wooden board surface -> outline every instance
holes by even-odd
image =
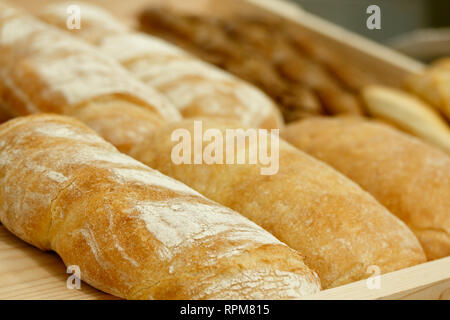
[[[97,290],[83,282],[80,289],[67,289],[67,281],[70,274],[66,274],[66,269],[62,261],[55,253],[43,252],[27,244],[16,237],[0,225],[0,299],[106,299],[115,299],[115,297],[108,295]]]
[[[343,54],[356,65],[373,74],[383,83],[391,85],[400,86],[404,78],[408,74],[419,71],[423,68],[422,64],[331,24],[296,7],[277,0],[235,0],[220,1],[212,0],[95,0],[89,2],[105,6],[128,25],[135,25],[136,21],[135,17],[138,12],[150,4],[174,5],[178,8],[209,14],[226,11],[230,2],[235,4],[235,10],[253,10],[255,4],[261,10],[275,11],[279,14],[297,23],[298,30],[313,36],[318,41],[325,43],[330,49]],[[42,252],[26,244],[8,232],[4,227],[0,226],[0,299],[117,299],[83,283],[80,290],[69,290],[66,285],[68,277],[65,266],[55,254]],[[420,299],[428,298],[437,299],[450,299],[450,257],[381,276],[381,288],[371,290],[367,288],[365,280],[337,288],[323,291],[310,299]],[[15,0],[10,3],[21,6],[33,13],[38,12],[45,5],[59,0]]]

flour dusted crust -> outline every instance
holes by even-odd
[[[425,258],[422,248],[410,230],[371,196],[357,185],[330,167],[298,150],[284,141],[280,141],[279,170],[277,174],[269,176],[261,175],[261,165],[186,164],[176,165],[171,159],[171,151],[178,142],[171,139],[172,132],[177,129],[186,129],[194,137],[194,121],[185,119],[181,122],[171,124],[155,129],[144,142],[129,153],[135,158],[167,175],[183,182],[207,197],[237,211],[275,235],[279,239],[305,255],[305,263],[318,273],[324,288],[334,287],[368,277],[368,266],[377,265],[383,273],[389,272],[424,262]],[[215,127],[225,136],[226,129],[236,127],[225,122],[203,121],[203,131]],[[205,141],[203,145],[204,150],[209,144]]]
[[[36,115],[12,120],[0,127],[0,218],[5,227],[24,240],[42,249],[56,251],[67,265],[80,265],[82,279],[97,288],[123,298],[140,299],[290,299],[317,292],[320,287],[318,277],[306,267],[301,256],[261,228],[235,212],[205,198],[185,185],[162,174],[119,152],[78,121],[66,117],[50,115]]]
[[[162,96],[153,89],[136,80],[114,60],[103,55],[92,47],[49,25],[43,23],[25,14],[9,9],[0,16],[0,60],[2,67],[0,73],[0,90],[2,99],[12,114],[21,115],[42,111],[69,114],[74,112],[85,104],[96,99],[110,96],[121,97],[126,100],[159,115],[161,119],[172,120],[179,120],[179,115],[175,108]]]
[[[95,10],[95,7],[87,4],[88,3],[65,2],[54,5],[50,5],[45,8],[45,19],[49,24],[56,25],[62,28],[67,28],[67,21],[68,13],[67,11],[70,5],[75,5],[82,10],[80,10],[80,29],[71,29],[70,32],[86,40],[91,43],[96,43],[106,36],[120,33],[124,33],[128,31],[127,27],[118,21],[111,19],[111,17],[108,13],[101,10]],[[65,17],[62,21],[61,17]],[[121,51],[125,51],[123,47]]]
[[[268,128],[277,128],[282,126],[282,119],[274,103],[258,89],[213,66],[209,65],[198,60],[183,51],[164,41],[147,35],[124,30],[113,26],[118,24],[117,20],[101,9],[97,7],[85,4],[79,4],[85,21],[84,31],[74,33],[98,45],[100,49],[120,62],[133,74],[145,83],[161,92],[179,109],[183,116],[192,118],[201,117],[222,118],[239,121],[245,125]],[[45,21],[64,29],[67,17],[66,9],[67,4],[49,5],[39,16]],[[101,36],[92,37],[93,32]]]
[[[450,157],[443,152],[430,146],[416,138],[409,136],[382,123],[353,119],[334,119],[312,118],[288,126],[283,135],[290,143],[313,156],[326,162],[346,175],[372,194],[379,201],[408,225],[420,240],[428,259],[436,259],[450,255]]]

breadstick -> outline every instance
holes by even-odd
[[[346,175],[365,189],[409,226],[419,239],[429,259],[436,259],[450,255],[450,157],[443,152],[384,124],[356,119],[340,119],[312,118],[290,125],[284,132],[283,137],[300,149],[326,162]]]
[[[41,22],[16,9],[10,8],[0,11],[0,102],[9,114],[16,116],[39,112],[54,112],[83,118],[86,114],[85,108],[91,108],[88,121],[92,121],[93,114],[92,109],[96,110],[96,126],[101,128],[105,138],[113,143],[122,151],[126,151],[140,141],[128,141],[129,135],[140,136],[142,132],[149,131],[165,122],[180,119],[178,111],[171,105],[169,101],[154,90],[135,79],[115,61],[90,46],[51,26]],[[121,121],[134,125],[111,127],[110,114],[122,108]],[[142,119],[153,119],[144,123]]]
[[[211,201],[179,182],[167,177],[129,157],[120,153],[86,126],[72,118],[53,115],[35,115],[12,120],[0,127],[0,218],[5,227],[25,241],[41,249],[56,251],[67,265],[76,265],[80,268],[82,280],[101,290],[123,298],[134,299],[288,299],[316,293],[320,287],[317,275],[306,267],[301,256],[261,228],[235,212]]]
[[[433,108],[414,96],[400,90],[381,86],[368,86],[362,90],[362,95],[366,103],[369,113],[374,116],[385,120],[404,130],[425,140],[449,153],[450,153],[450,128],[441,116]]]
[[[103,52],[111,56],[124,65],[132,74],[151,87],[155,88],[164,95],[177,107],[184,117],[197,118],[221,118],[239,121],[245,125],[267,128],[277,128],[283,125],[281,115],[276,106],[267,96],[256,88],[221,70],[197,59],[178,48],[160,39],[141,33],[134,32],[125,28],[119,28],[120,22],[101,8],[87,4],[79,3],[82,14],[83,27],[79,31],[72,33],[97,45]],[[48,23],[69,31],[66,26],[67,16],[67,3],[58,3],[48,6],[39,17]]]
[[[264,164],[249,165],[249,150],[263,151],[261,147],[257,147],[258,142],[249,142],[246,164],[179,164],[171,158],[172,150],[180,142],[172,141],[172,133],[178,129],[187,130],[192,138],[188,145],[194,150],[196,141],[194,121],[186,119],[180,122],[170,124],[156,129],[146,137],[145,141],[130,152],[133,157],[158,170],[185,183],[209,198],[237,211],[264,228],[291,247],[304,254],[306,264],[319,274],[323,288],[333,287],[368,277],[367,268],[372,265],[377,265],[383,273],[389,272],[423,262],[425,258],[422,248],[413,234],[403,223],[384,208],[371,196],[354,183],[330,167],[316,160],[281,140],[279,147],[279,172],[273,175],[260,175]],[[222,122],[203,121],[203,133],[210,129],[220,130],[222,137],[226,137],[226,130],[234,127]],[[210,145],[204,140],[202,152]],[[237,163],[235,153],[233,163]],[[271,142],[269,135],[269,154]]]

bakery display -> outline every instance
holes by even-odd
[[[450,156],[415,138],[398,131],[384,124],[366,120],[337,118],[333,119],[319,118],[312,118],[307,120],[291,124],[283,131],[282,136],[295,146],[317,158],[324,161],[343,173],[373,195],[379,201],[407,224],[419,239],[429,260],[450,256]]]
[[[370,275],[367,271],[368,266],[375,264],[385,273],[416,264],[425,260],[422,250],[416,239],[409,230],[371,197],[354,184],[330,168],[283,143],[280,158],[280,172],[270,178],[261,175],[259,166],[246,166],[226,165],[212,166],[207,164],[177,166],[171,159],[171,150],[175,143],[171,139],[172,132],[180,126],[186,129],[192,129],[193,120],[186,122],[178,122],[173,126],[164,125],[160,131],[150,122],[148,127],[153,128],[137,137],[129,143],[135,147],[129,150],[130,155],[153,168],[182,181],[206,196],[245,215],[268,230],[294,248],[306,255],[306,264],[319,274],[323,288],[327,288],[366,278]],[[254,198],[255,189],[263,186],[286,205],[277,208],[277,202],[266,203],[269,199],[261,189],[259,198]],[[354,228],[365,230],[367,220],[373,221],[373,228],[381,232],[365,232],[366,236],[354,238]],[[206,119],[204,126],[226,129],[221,123]],[[321,233],[316,226],[333,227],[333,233]],[[28,43],[15,43],[15,50],[29,47]],[[274,212],[281,216],[291,215],[290,219],[280,220]],[[107,133],[103,136],[114,144],[114,139]],[[120,118],[120,114],[109,113],[110,118]],[[268,223],[267,213],[276,219]],[[236,187],[236,183],[243,184],[245,190]],[[367,214],[362,214],[361,207],[366,208]],[[28,99],[33,102],[34,97],[29,94]],[[47,48],[46,53],[52,54],[51,48]],[[289,175],[291,183],[284,181]],[[332,222],[338,216],[339,223]],[[19,82],[15,87],[22,88]],[[9,51],[11,59],[15,56]],[[303,194],[299,200],[297,194]],[[305,220],[311,220],[311,226]]]
[[[98,7],[83,3],[77,3],[83,13],[83,27],[79,30],[72,32],[66,28],[67,12],[66,14],[67,3],[58,3],[47,7],[40,13],[39,17],[48,23],[52,24],[96,45],[103,52],[119,61],[128,71],[150,87],[155,88],[171,101],[178,109],[184,117],[194,118],[199,117],[228,119],[238,121],[245,125],[270,129],[282,127],[283,122],[277,107],[268,97],[259,90],[239,79],[213,66],[198,60],[186,52],[160,39],[141,33],[129,30],[106,11]]]

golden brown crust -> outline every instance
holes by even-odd
[[[367,268],[371,265],[378,265],[382,272],[389,272],[426,261],[423,251],[415,237],[405,225],[382,206],[371,196],[345,177],[323,163],[314,159],[284,142],[280,141],[280,164],[278,173],[271,176],[260,175],[261,165],[182,164],[177,166],[171,159],[172,148],[179,143],[170,139],[175,129],[187,129],[193,138],[193,121],[186,120],[156,129],[148,136],[145,142],[131,152],[132,156],[160,171],[185,183],[210,198],[243,214],[304,255],[306,263],[319,274],[323,287],[328,288],[368,277]],[[203,121],[203,130],[217,127],[225,136],[225,129],[234,127],[223,122]],[[205,141],[203,149],[209,144]]]
[[[36,115],[12,120],[0,127],[0,218],[5,227],[26,241],[42,249],[56,251],[67,265],[76,265],[80,267],[82,279],[97,288],[123,298],[136,299],[280,299],[296,298],[317,292],[320,288],[317,276],[305,266],[300,255],[280,242],[267,232],[235,212],[211,201],[179,182],[165,176],[122,154],[75,119],[51,115]]]
[[[200,117],[221,118],[239,121],[245,125],[257,127],[272,128],[280,128],[283,124],[281,116],[275,104],[266,96],[256,88],[213,66],[200,61],[178,48],[164,41],[151,36],[134,32],[121,25],[119,21],[112,16],[106,11],[98,7],[84,3],[79,4],[83,14],[83,31],[74,33],[83,39],[95,44],[106,54],[114,58],[121,63],[135,76],[149,86],[155,88],[169,99],[178,109],[184,117],[196,118]],[[65,2],[47,6],[40,15],[41,19],[67,31],[66,25],[67,15]]]
[[[290,125],[283,133],[283,137],[300,149],[326,162],[349,177],[368,191],[392,212],[405,222],[418,237],[429,259],[435,259],[450,255],[450,158],[443,152],[430,146],[415,138],[411,137],[385,125],[377,122],[352,119],[338,119],[312,118]]]
[[[150,6],[139,13],[140,28],[146,32],[167,40],[185,49],[195,55],[255,85],[271,97],[278,105],[287,123],[309,116],[317,116],[323,114],[364,114],[364,108],[358,96],[361,88],[376,81],[372,77],[345,60],[338,52],[330,50],[317,39],[305,33],[295,24],[280,18],[258,12],[246,10],[239,10],[238,1],[230,1],[226,15],[215,9],[213,15],[167,6]]]

